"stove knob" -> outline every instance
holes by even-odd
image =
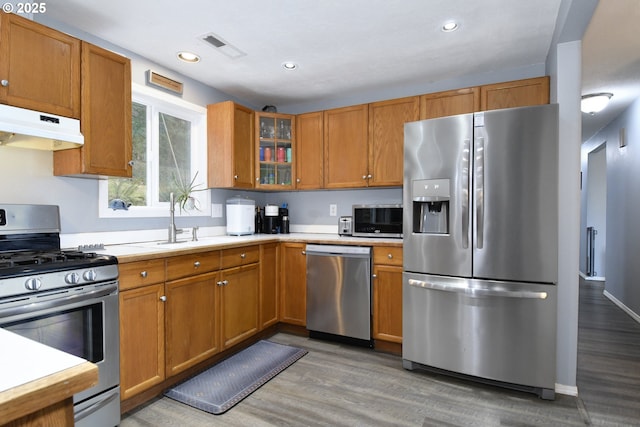
[[[95,270],[88,270],[84,272],[83,275],[84,280],[89,281],[91,282],[96,280],[97,274]]]
[[[65,276],[65,282],[68,284],[78,284],[80,280],[80,276],[77,273],[73,272],[74,273],[70,273]]]
[[[25,285],[26,289],[31,290],[39,290],[42,284],[40,279],[36,278],[30,278],[25,281]]]

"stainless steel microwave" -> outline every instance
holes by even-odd
[[[403,226],[403,209],[401,204],[377,204],[373,205],[353,205],[352,210],[352,235],[359,237],[381,237],[402,238]]]

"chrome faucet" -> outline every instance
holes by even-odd
[[[175,243],[177,240],[176,235],[184,231],[176,228],[175,221],[175,205],[174,194],[175,193],[171,192],[169,197],[170,211],[170,223],[168,229],[168,243]]]

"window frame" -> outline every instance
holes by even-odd
[[[136,83],[132,83],[132,101],[147,105],[147,143],[151,142],[152,147],[147,147],[147,161],[149,165],[147,172],[147,185],[153,186],[151,195],[157,195],[159,157],[157,128],[159,116],[158,111],[186,120],[191,121],[191,170],[198,173],[197,181],[202,183],[193,194],[198,200],[198,209],[182,211],[178,206],[175,210],[175,215],[185,217],[206,217],[211,216],[210,190],[206,187],[207,183],[207,108],[183,100]],[[158,202],[151,206],[131,206],[126,210],[113,210],[108,207],[108,179],[99,180],[99,196],[98,205],[100,218],[134,218],[167,217],[169,213],[169,202]]]

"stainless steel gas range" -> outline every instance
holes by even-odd
[[[56,205],[0,205],[0,327],[95,363],[99,369],[99,381],[97,385],[74,396],[74,413],[76,426],[114,426],[120,423],[119,353],[118,275],[117,259],[111,256],[79,251],[61,250],[59,210]]]

